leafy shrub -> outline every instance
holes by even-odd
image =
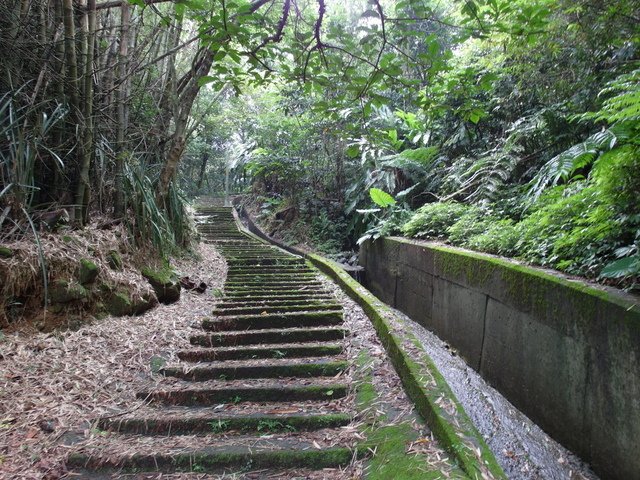
[[[464,214],[468,212],[475,207],[454,202],[429,203],[421,207],[416,211],[409,221],[402,226],[402,232],[406,235],[411,237],[432,238],[444,238],[448,228],[455,224]]]
[[[343,233],[346,229],[345,221],[332,219],[325,211],[321,211],[320,213],[312,217],[309,227],[309,239],[320,252],[328,254],[334,254],[342,251],[343,241],[344,237]]]
[[[541,198],[541,207],[517,225],[522,236],[519,246],[523,257],[528,260],[546,266],[554,267],[572,273],[592,276],[601,270],[607,261],[612,259],[614,250],[620,246],[621,231],[620,224],[615,217],[615,210],[603,200],[601,193],[597,188],[584,181],[567,186],[555,187]]]
[[[405,150],[400,153],[401,157],[412,161],[420,164],[426,167],[430,166],[435,159],[438,153],[438,148],[433,146],[429,147],[422,147],[414,149]]]
[[[463,245],[469,248],[498,255],[511,256],[517,253],[517,244],[520,237],[519,231],[512,221],[507,219],[497,220],[495,218],[487,221],[489,224],[488,228],[484,231],[467,239]]]
[[[483,211],[480,209],[472,206],[467,212],[460,217],[458,221],[448,228],[447,227],[446,233],[451,243],[455,245],[466,246],[466,241],[471,237],[485,232],[489,227],[494,218],[483,215]]]

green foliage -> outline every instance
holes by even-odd
[[[471,236],[465,240],[464,246],[468,248],[498,255],[511,256],[517,253],[517,246],[520,238],[520,234],[518,228],[514,224],[512,220],[506,219],[492,221],[483,232]]]
[[[469,212],[473,207],[456,202],[449,202],[435,203],[427,204],[419,208],[414,214],[409,221],[402,226],[402,232],[408,236],[422,238],[444,238],[448,228],[454,225],[461,217]]]
[[[0,153],[0,205],[12,207],[14,215],[21,215],[23,206],[29,212],[38,187],[36,183],[36,170],[39,162],[45,166],[49,160],[49,167],[60,168],[64,166],[62,160],[51,148],[51,131],[67,114],[66,108],[53,102],[45,102],[41,104],[21,106],[20,102],[15,99],[23,94],[19,91],[5,93],[0,99]]]
[[[211,429],[211,433],[223,433],[229,430],[230,426],[230,422],[223,420],[219,420],[215,421],[212,421],[208,423]]]
[[[241,15],[241,4],[230,5],[231,28],[223,23],[218,11],[202,24],[223,33],[210,40],[219,49],[211,76],[202,80],[218,86],[229,82],[246,97],[226,97],[198,135],[217,142],[218,172],[224,164],[234,186],[249,186],[263,217],[271,219],[276,229],[292,228],[282,234],[332,253],[369,238],[396,234],[444,240],[456,245],[502,255],[513,255],[527,261],[592,277],[622,278],[628,285],[635,277],[639,225],[638,119],[640,115],[637,24],[633,2],[619,1],[607,8],[543,0],[469,0],[447,4],[414,1],[381,3],[385,22],[377,5],[359,1],[349,6],[328,4],[318,38],[314,29],[318,8],[301,9],[296,27],[286,23],[283,37],[269,42],[247,60],[245,73],[234,72],[245,61],[241,46],[261,44],[263,24],[277,25],[279,13]]]
[[[125,162],[123,188],[125,195],[126,209],[130,214],[122,218],[131,234],[132,241],[138,246],[151,245],[158,249],[162,254],[167,254],[177,247],[186,247],[192,236],[192,228],[189,223],[189,218],[186,212],[185,200],[172,184],[167,200],[166,208],[161,208],[156,201],[154,184],[142,165],[134,166],[129,162]]]
[[[470,207],[455,223],[446,229],[446,234],[450,242],[455,245],[466,246],[466,240],[472,236],[484,233],[494,219],[489,216],[479,208],[475,207]]]
[[[375,204],[382,208],[386,208],[395,204],[396,202],[394,198],[386,192],[380,189],[376,188],[370,188],[369,193],[371,198]]]
[[[622,236],[621,228],[615,217],[615,213],[601,196],[597,188],[582,181],[568,187],[557,187],[549,191],[541,200],[541,206],[518,225],[518,229],[521,235],[519,250],[523,257],[538,264],[557,268],[572,273],[593,276],[610,260],[615,249],[619,247]]]
[[[296,431],[296,428],[292,425],[281,422],[277,420],[270,419],[266,419],[258,422],[257,429],[260,432],[268,433],[273,432],[291,432]]]
[[[309,236],[311,241],[317,250],[326,254],[336,254],[342,251],[344,240],[344,231],[346,227],[343,221],[330,218],[326,211],[321,211],[311,218]]]

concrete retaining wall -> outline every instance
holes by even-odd
[[[640,477],[640,305],[630,297],[616,295],[489,256],[399,238],[386,238],[365,244],[361,250],[361,264],[366,268],[365,284],[378,298],[402,311],[449,342],[468,363],[513,403],[556,439],[589,462],[602,478],[627,480]]]

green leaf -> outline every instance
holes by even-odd
[[[480,116],[477,112],[473,111],[469,114],[469,119],[472,123],[477,124],[479,121],[481,117]]]
[[[396,200],[392,196],[386,192],[380,189],[376,188],[371,188],[369,191],[370,196],[374,203],[383,208],[385,208],[396,204]]]
[[[212,83],[218,80],[216,77],[208,76],[203,76],[198,79],[198,84],[199,86],[203,86],[207,84]]]
[[[346,153],[349,158],[356,158],[359,156],[360,150],[359,146],[354,144],[355,145],[351,145],[347,148]]]
[[[640,256],[630,256],[632,257],[623,258],[609,264],[601,271],[600,276],[604,278],[619,278],[640,273]]]

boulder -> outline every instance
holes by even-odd
[[[106,310],[112,315],[117,317],[120,316],[132,315],[132,306],[130,298],[127,292],[119,290],[111,293],[106,299],[105,297],[104,305]]]
[[[88,292],[82,285],[65,280],[59,279],[53,282],[49,288],[49,297],[52,304],[63,304],[84,299],[88,297]]]
[[[154,293],[151,289],[133,294],[121,288],[110,293],[104,300],[104,307],[109,314],[116,316],[137,315],[141,314],[157,305],[158,301]]]
[[[170,267],[166,267],[161,270],[156,270],[149,267],[146,267],[141,270],[142,275],[149,281],[154,290],[158,300],[164,304],[170,304],[176,302],[180,297],[181,287],[179,279]]]
[[[85,285],[93,283],[96,279],[100,272],[100,268],[93,262],[87,259],[80,259],[80,264],[78,268],[77,276],[80,284]]]

